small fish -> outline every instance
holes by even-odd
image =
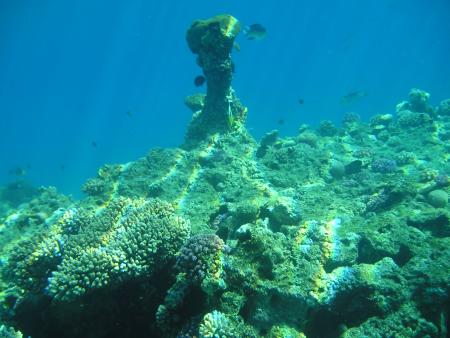
[[[303,103],[304,105],[304,99],[300,98],[298,101],[298,103],[302,105]]]
[[[284,119],[279,119],[277,123],[280,125],[284,125],[285,122]]]
[[[265,27],[260,24],[253,24],[249,26],[247,26],[243,29],[243,33],[247,38],[249,40],[261,40],[265,38],[267,34],[267,31]]]
[[[91,142],[92,147],[97,148],[97,143],[94,141]]]
[[[61,165],[60,168],[61,171],[64,171],[65,169],[65,165]]]
[[[134,114],[130,111],[127,111],[126,114],[130,119],[133,115]]]
[[[363,91],[355,91],[347,94],[342,97],[341,96],[340,103],[343,104],[350,104],[357,100],[366,96],[367,96],[367,92]]]
[[[16,167],[9,170],[9,174],[11,175],[18,176],[24,176],[28,173],[27,172],[25,169],[20,167]]]
[[[196,87],[200,87],[201,86],[205,83],[206,79],[203,75],[198,75],[200,76],[196,76],[194,80],[194,84]]]
[[[242,51],[241,50],[240,44],[239,44],[236,42],[234,42],[233,46],[236,51],[238,52]]]

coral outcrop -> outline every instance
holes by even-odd
[[[199,141],[204,141],[207,136],[216,133],[223,133],[238,127],[244,122],[247,110],[240,102],[231,86],[234,67],[231,57],[231,53],[235,39],[240,30],[240,22],[231,15],[223,14],[204,20],[196,20],[187,31],[186,38],[189,47],[194,54],[198,55],[197,62],[202,69],[206,78],[207,88],[207,93],[203,104],[193,104],[193,99],[199,96],[189,97],[186,102],[191,109],[198,109],[189,126],[184,144],[188,147],[195,146]]]
[[[0,215],[0,315],[2,332],[36,337],[125,336],[182,337],[445,337],[449,331],[450,295],[450,179],[449,141],[450,119],[445,100],[436,108],[431,105],[429,93],[416,89],[411,91],[409,98],[389,114],[376,115],[367,123],[361,121],[356,113],[347,114],[341,127],[324,122],[317,128],[302,125],[297,135],[283,138],[274,130],[257,142],[238,121],[243,122],[242,108],[231,94],[232,62],[229,54],[238,29],[237,20],[227,15],[195,22],[188,31],[187,40],[207,78],[208,88],[206,96],[190,97],[188,105],[195,111],[183,148],[154,149],[140,159],[123,165],[106,165],[82,187],[87,197],[75,202],[51,189],[33,190],[33,198],[18,198],[22,204],[6,201]]]

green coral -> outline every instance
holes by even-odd
[[[86,225],[81,227],[78,233],[71,236],[65,245],[62,262],[49,280],[48,291],[55,299],[69,300],[82,295],[92,290],[116,284],[127,279],[149,275],[158,269],[158,264],[163,264],[173,257],[189,233],[189,224],[182,218],[176,215],[171,204],[158,200],[147,201],[142,199],[133,200],[124,198],[120,198],[111,202],[105,209],[91,215],[84,221]]]
[[[59,262],[61,253],[59,243],[62,231],[59,221],[72,209],[64,209],[72,204],[67,197],[59,194],[54,188],[41,188],[38,195],[30,201],[11,211],[9,215],[4,221],[4,234],[0,240],[2,258],[0,268],[1,276],[12,294],[17,298],[29,292],[37,293],[42,291],[45,286],[46,279]]]
[[[6,325],[0,325],[0,338],[22,338],[23,336],[23,335],[20,331],[16,331],[14,328],[5,326]]]
[[[222,313],[218,311],[214,310],[204,316],[199,326],[199,338],[223,338],[234,337],[236,336],[234,328],[231,323],[229,319]]]

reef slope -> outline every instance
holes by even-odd
[[[275,129],[257,142],[244,127],[246,111],[231,88],[231,45],[239,30],[237,19],[224,15],[194,23],[188,31],[188,43],[206,74],[208,85],[206,98],[201,96],[182,147],[173,149],[153,149],[144,157],[126,164],[105,165],[82,188],[87,197],[79,201],[73,201],[50,188],[24,192],[25,197],[16,202],[22,187],[5,187],[0,192],[1,291],[0,298],[1,334],[10,337],[25,335],[35,337],[425,337],[445,337],[449,328],[450,290],[450,209],[448,201],[450,162],[450,100],[434,107],[429,104],[429,93],[416,89],[389,114],[375,115],[369,123],[360,122],[355,114],[347,114],[340,128],[325,120],[316,128],[301,126],[297,135],[281,139]],[[216,50],[196,44],[196,40],[215,45]]]

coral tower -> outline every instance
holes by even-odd
[[[191,146],[203,140],[209,135],[216,133],[223,133],[244,122],[246,111],[235,95],[231,85],[234,67],[231,57],[231,53],[235,39],[240,30],[239,20],[230,15],[224,14],[205,20],[196,20],[188,30],[186,37],[189,47],[193,53],[198,55],[197,62],[202,69],[207,81],[207,93],[203,108],[194,115],[186,136],[186,146]]]

